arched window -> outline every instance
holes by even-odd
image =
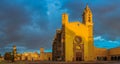
[[[118,61],[120,61],[120,56],[118,56]]]

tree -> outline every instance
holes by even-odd
[[[0,53],[0,59],[2,57]]]
[[[4,55],[4,59],[8,61],[11,61],[12,59],[12,57],[11,52],[6,52]]]
[[[14,57],[15,59],[14,54],[12,51],[11,57],[11,61],[14,62]]]

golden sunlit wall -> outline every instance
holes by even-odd
[[[96,46],[94,49],[96,61],[97,59],[97,57],[107,57],[108,55],[108,50],[104,48],[96,48]]]
[[[93,33],[94,24],[92,20],[92,13],[90,9],[87,5],[84,11],[83,12],[82,18],[82,22],[76,21],[71,22],[70,23],[69,18],[67,13],[63,13],[62,16],[62,27],[59,31],[59,34],[57,31],[57,35],[58,33],[60,37],[55,37],[53,43],[54,41],[53,46],[53,54],[54,52],[53,57],[54,61],[79,61],[77,60],[82,61],[92,61],[101,60],[99,61],[112,60],[110,59],[115,57],[114,56],[118,58],[119,60],[120,56],[120,48],[114,48],[109,50],[102,48],[97,48],[94,46]],[[60,51],[60,53],[58,52],[55,51]],[[59,47],[56,45],[60,45]]]
[[[113,48],[109,50],[108,51],[109,55],[111,56],[114,55],[112,56],[119,55],[120,57],[120,47],[116,48]]]
[[[93,61],[95,59],[93,55],[94,55],[94,51],[93,40],[93,28],[92,15],[91,11],[88,6],[85,8],[85,10],[83,14],[83,23],[81,23],[78,21],[73,22],[69,22],[68,18],[68,14],[64,13],[62,16],[62,25],[65,30],[64,33],[65,31],[65,38],[64,42],[65,48],[65,61],[73,61],[74,57],[74,53],[73,48],[74,50],[73,46],[73,42],[76,36],[78,36],[82,38],[82,42],[79,44],[84,44],[84,61]]]

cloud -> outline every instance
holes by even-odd
[[[65,0],[63,5],[62,5],[61,9],[67,9],[70,17],[69,16],[70,21],[74,21],[78,20],[82,21],[82,14],[85,7],[87,3],[88,3],[88,4],[92,11],[93,15],[94,28],[95,36],[97,36],[101,35],[111,40],[117,40],[115,39],[119,38],[120,34],[119,31],[120,33],[119,28],[120,30],[119,26],[120,27],[119,23],[120,24],[119,20],[120,20],[119,16],[120,17],[119,11],[120,11],[119,5],[120,1],[120,0],[112,1],[114,0],[88,0],[90,1],[84,0],[75,0],[77,1],[71,0]]]
[[[93,13],[94,24],[95,26],[94,25],[95,30],[94,28],[95,33],[93,34],[100,36],[98,35],[102,35],[102,36],[111,40],[117,40],[119,37],[120,36],[119,29],[120,26],[118,25],[120,24],[119,19],[120,21],[119,15],[120,17],[119,10],[120,12],[119,3],[120,1],[118,0],[115,1],[111,0],[107,1],[109,0],[103,1],[105,0],[97,0],[99,1],[95,0],[97,1],[92,3],[94,4],[91,5]],[[94,6],[95,4],[93,3],[96,3],[96,6]],[[104,3],[101,5],[99,4]]]
[[[45,45],[49,46],[44,48],[47,48],[51,46],[46,44],[51,43],[50,38],[51,40],[52,36],[48,26],[49,24],[49,23],[46,11],[47,11],[46,3],[45,1],[41,1],[37,0],[36,1],[32,0],[15,0],[12,2],[8,0],[1,0],[0,5],[0,47],[4,48],[2,47],[6,47],[5,49],[7,48],[8,49],[8,46],[9,44],[14,45],[20,46],[24,47],[29,50],[30,49],[39,49],[40,47],[44,47]],[[36,46],[32,46],[35,44],[36,44]],[[5,50],[7,51],[10,51],[10,49],[9,50]],[[4,53],[5,51],[3,49]],[[48,33],[49,31],[49,35]],[[21,49],[23,49],[22,47]]]
[[[104,41],[104,39],[100,36],[98,36],[93,39],[96,40]]]
[[[108,49],[116,47],[120,47],[120,42],[119,41],[115,41],[106,39],[101,36],[97,36],[95,37],[94,38],[94,45],[99,48],[107,48]]]
[[[13,45],[17,45],[18,47],[19,48],[30,51],[37,50],[41,47],[43,47],[48,50],[51,50],[52,46],[52,41],[55,34],[55,32],[57,28],[61,28],[61,15],[63,12],[67,12],[69,15],[69,19],[70,21],[74,21],[78,20],[82,21],[82,14],[87,2],[93,13],[94,29],[95,43],[96,46],[101,47],[110,48],[119,45],[120,39],[120,29],[120,21],[119,23],[120,17],[120,12],[119,14],[120,9],[119,6],[120,0],[112,1],[114,0],[88,0],[90,1],[84,0],[59,0],[61,1],[55,0],[16,0],[12,1],[8,0],[1,0],[0,3],[0,47],[1,47],[0,51],[6,47],[10,47],[9,43],[10,44]],[[108,44],[112,43],[111,44],[111,45]],[[6,51],[8,51],[7,49]]]

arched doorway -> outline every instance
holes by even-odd
[[[100,57],[97,56],[97,60],[100,61]]]
[[[113,57],[115,58],[115,61],[117,61],[117,56]]]
[[[50,57],[48,57],[49,62],[50,61]]]
[[[80,36],[76,36],[74,39],[73,44],[73,51],[74,57],[74,61],[83,61],[84,59],[84,44],[82,42],[82,38]]]
[[[82,53],[80,52],[76,52],[76,61],[82,61]]]
[[[118,56],[118,61],[120,61],[120,56]]]
[[[111,61],[113,61],[113,56],[111,56]]]
[[[107,57],[104,57],[104,61],[107,61]]]
[[[28,60],[28,58],[29,57],[25,56],[25,60]]]

